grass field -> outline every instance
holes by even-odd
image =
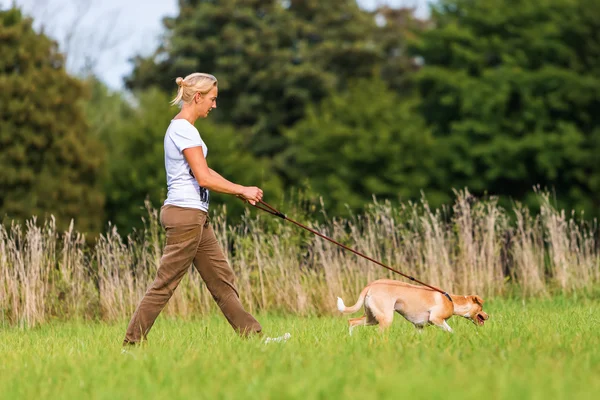
[[[266,332],[276,334],[290,331],[293,337],[286,343],[262,344],[258,339],[242,340],[235,336],[221,315],[215,315],[190,321],[172,320],[160,317],[151,333],[149,345],[121,355],[120,342],[126,324],[56,322],[33,329],[0,328],[0,397],[4,399],[209,399],[332,399],[345,398],[378,399],[406,398],[475,399],[574,399],[593,398],[600,393],[600,314],[598,301],[555,298],[551,300],[513,301],[490,301],[484,306],[491,318],[482,329],[461,318],[453,317],[449,322],[456,332],[450,335],[432,326],[420,334],[398,315],[391,329],[383,335],[374,327],[357,328],[353,336],[348,335],[344,316],[325,318],[263,315],[260,319]]]

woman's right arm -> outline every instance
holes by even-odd
[[[199,185],[209,190],[239,196],[249,201],[253,205],[262,199],[263,191],[257,187],[247,187],[233,183],[224,178],[217,173],[211,174],[203,153],[202,147],[197,146],[184,149],[183,153]]]

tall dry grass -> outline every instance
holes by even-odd
[[[456,200],[451,207],[432,210],[425,201],[393,207],[390,203],[373,201],[365,213],[345,220],[334,219],[320,224],[310,222],[310,215],[295,214],[294,218],[372,257],[453,293],[475,293],[485,296],[518,295],[527,296],[545,296],[562,293],[592,293],[600,281],[600,244],[597,223],[578,219],[576,215],[555,209],[548,194],[540,193],[541,211],[534,217],[528,209],[518,205],[509,210],[501,208],[495,199],[478,200],[465,191],[456,192]],[[57,232],[53,218],[40,225],[34,218],[24,225],[0,226],[0,324],[33,326],[55,318],[99,318],[111,321],[127,319],[154,278],[161,256],[164,234],[158,222],[158,210],[149,209],[145,230],[123,238],[114,226],[98,239],[94,248],[87,247],[85,238],[71,228],[66,232]],[[383,277],[401,279],[386,270],[287,223],[258,212],[248,213],[241,224],[229,226],[222,211],[211,218],[218,237],[235,272],[242,302],[252,311],[267,310],[301,314],[322,314],[335,311],[335,296],[353,299],[367,282]],[[192,269],[178,288],[165,311],[166,315],[191,316],[213,311],[215,306],[198,273]]]

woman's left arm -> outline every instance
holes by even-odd
[[[209,167],[209,172],[211,175],[219,177],[226,180],[226,178],[224,178],[218,173]],[[243,196],[238,195],[236,196],[242,199],[242,200],[246,201],[243,197]]]
[[[221,176],[221,175],[209,167],[209,173],[212,175],[216,175],[214,176],[220,177],[224,179],[226,179]]]

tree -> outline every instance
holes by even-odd
[[[328,98],[317,107],[310,107],[306,118],[285,133],[291,143],[286,155],[286,164],[292,168],[288,173],[300,182],[306,176],[310,189],[323,196],[327,210],[338,215],[346,215],[348,205],[352,210],[359,210],[376,195],[379,199],[419,199],[421,190],[426,189],[430,181],[431,170],[435,167],[432,152],[434,143],[422,120],[412,110],[414,102],[408,101],[401,102],[398,95],[386,87],[385,82],[378,80],[362,80],[350,86],[348,91]],[[428,198],[438,205],[441,199],[439,193],[427,191]]]
[[[600,128],[600,3],[580,0],[503,1],[441,0],[433,9],[434,28],[423,34],[412,48],[412,53],[423,57],[425,65],[417,76],[417,84],[422,101],[420,111],[445,151],[439,155],[441,166],[435,183],[439,188],[468,186],[476,193],[488,192],[509,195],[517,199],[525,198],[536,184],[555,187],[561,205],[597,211],[600,205],[599,164],[597,159]]]
[[[65,73],[63,56],[57,51],[57,44],[43,34],[36,33],[32,28],[32,19],[25,18],[18,9],[13,8],[0,12],[0,101],[0,171],[0,214],[4,220],[21,220],[34,216],[41,218],[52,214],[56,217],[59,228],[66,228],[71,219],[75,219],[76,227],[80,232],[97,233],[101,230],[104,197],[100,189],[99,172],[102,168],[103,152],[98,142],[88,135],[88,127],[79,103],[87,95],[83,83]]]
[[[249,128],[251,134],[250,149],[259,156],[273,156],[286,148],[285,137],[281,135],[282,129],[291,126],[303,117],[307,105],[317,104],[332,92],[343,89],[350,78],[371,77],[376,73],[392,43],[388,38],[380,43],[376,34],[378,29],[372,14],[359,8],[355,0],[340,0],[324,2],[315,0],[293,0],[286,3],[276,0],[225,0],[217,2],[206,0],[180,0],[180,15],[163,20],[167,31],[163,43],[150,58],[134,58],[134,71],[126,81],[129,88],[146,88],[154,84],[171,93],[174,89],[174,79],[194,71],[208,71],[217,76],[221,90],[219,96],[221,107],[217,114],[219,121]]]
[[[58,42],[59,48],[64,58],[63,63],[70,74],[79,75],[92,73],[105,65],[110,64],[111,58],[122,37],[129,35],[135,27],[122,23],[118,10],[114,8],[108,12],[100,13],[92,7],[93,0],[36,0],[34,1],[19,1],[22,12],[32,18],[34,30],[43,32]]]
[[[410,97],[413,92],[414,83],[411,77],[421,68],[418,60],[409,55],[409,42],[429,27],[430,21],[417,19],[414,15],[415,9],[409,8],[393,8],[386,5],[377,9],[374,13],[378,26],[376,33],[376,40],[383,50],[384,56],[380,71],[381,77],[391,89],[404,96]]]

